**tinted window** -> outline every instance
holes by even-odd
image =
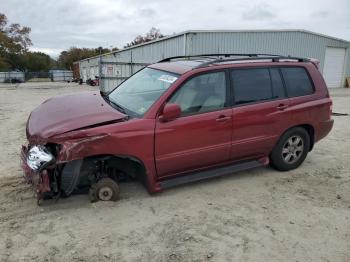
[[[270,70],[271,82],[272,84],[273,98],[281,98],[285,97],[285,92],[283,84],[280,73],[278,68],[271,68]]]
[[[217,110],[225,107],[226,99],[226,89],[225,72],[216,72],[214,73],[210,73],[197,76],[192,78],[188,81],[182,86],[180,88],[170,100],[169,103],[176,103],[180,105],[183,115],[193,114],[200,113]]]
[[[308,95],[313,93],[313,87],[307,74],[304,68],[298,67],[294,67],[296,68],[281,68],[281,69],[286,86],[288,96],[291,97],[299,96]]]
[[[270,76],[268,69],[244,69],[240,70],[235,70],[231,72],[232,81],[233,81],[234,92],[235,104],[241,104],[248,103],[260,101],[271,99],[273,98]]]

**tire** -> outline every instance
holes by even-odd
[[[89,193],[89,197],[91,202],[102,201],[114,201],[118,200],[119,194],[120,192],[118,184],[113,179],[109,178],[103,178],[91,186]]]
[[[310,146],[310,137],[308,133],[303,127],[297,127],[287,130],[281,137],[278,142],[275,146],[270,156],[271,164],[274,168],[280,171],[286,171],[294,169],[298,167],[302,164],[306,157],[308,153]]]

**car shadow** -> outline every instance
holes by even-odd
[[[242,171],[219,177],[199,181],[181,185],[167,189],[160,193],[149,194],[146,188],[141,184],[137,182],[128,182],[120,184],[120,189],[121,191],[119,200],[115,202],[104,202],[102,201],[91,203],[87,194],[74,194],[65,198],[43,200],[39,207],[47,211],[63,209],[74,209],[89,208],[99,206],[113,207],[127,203],[125,202],[143,201],[147,201],[147,199],[165,197],[169,197],[178,196],[190,191],[194,191],[199,188],[210,186],[211,187],[215,187],[224,181],[226,183],[233,182],[240,180],[252,179],[259,176],[273,175],[280,176],[280,172],[276,171],[269,167],[260,167],[249,170]]]

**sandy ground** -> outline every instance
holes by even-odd
[[[19,151],[21,144],[25,142],[25,122],[31,110],[46,99],[57,94],[81,91],[94,88],[68,84],[29,83],[16,86],[0,85],[0,261],[270,261],[350,261],[350,116],[335,116],[335,127],[329,136],[318,144],[300,168],[291,172],[281,173],[269,168],[260,168],[168,190],[151,197],[142,186],[134,183],[122,184],[121,200],[117,202],[100,202],[92,204],[84,194],[60,200],[56,203],[48,201],[44,206],[38,207],[31,187],[24,183],[19,165]],[[335,112],[350,113],[350,89],[332,90]]]

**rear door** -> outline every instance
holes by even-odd
[[[232,70],[230,74],[233,88],[234,103],[233,112],[233,124],[232,143],[231,160],[237,160],[249,159],[269,154],[281,134],[290,125],[289,100],[286,95],[279,68],[269,68],[256,68],[238,69]]]
[[[176,103],[180,105],[183,114],[177,119],[165,123],[157,120],[155,134],[155,157],[158,177],[164,177],[199,169],[229,161],[231,144],[232,124],[232,110],[229,104],[229,90],[226,78],[227,73],[223,71],[215,72],[198,75],[185,82],[174,94],[169,101],[171,103]]]

